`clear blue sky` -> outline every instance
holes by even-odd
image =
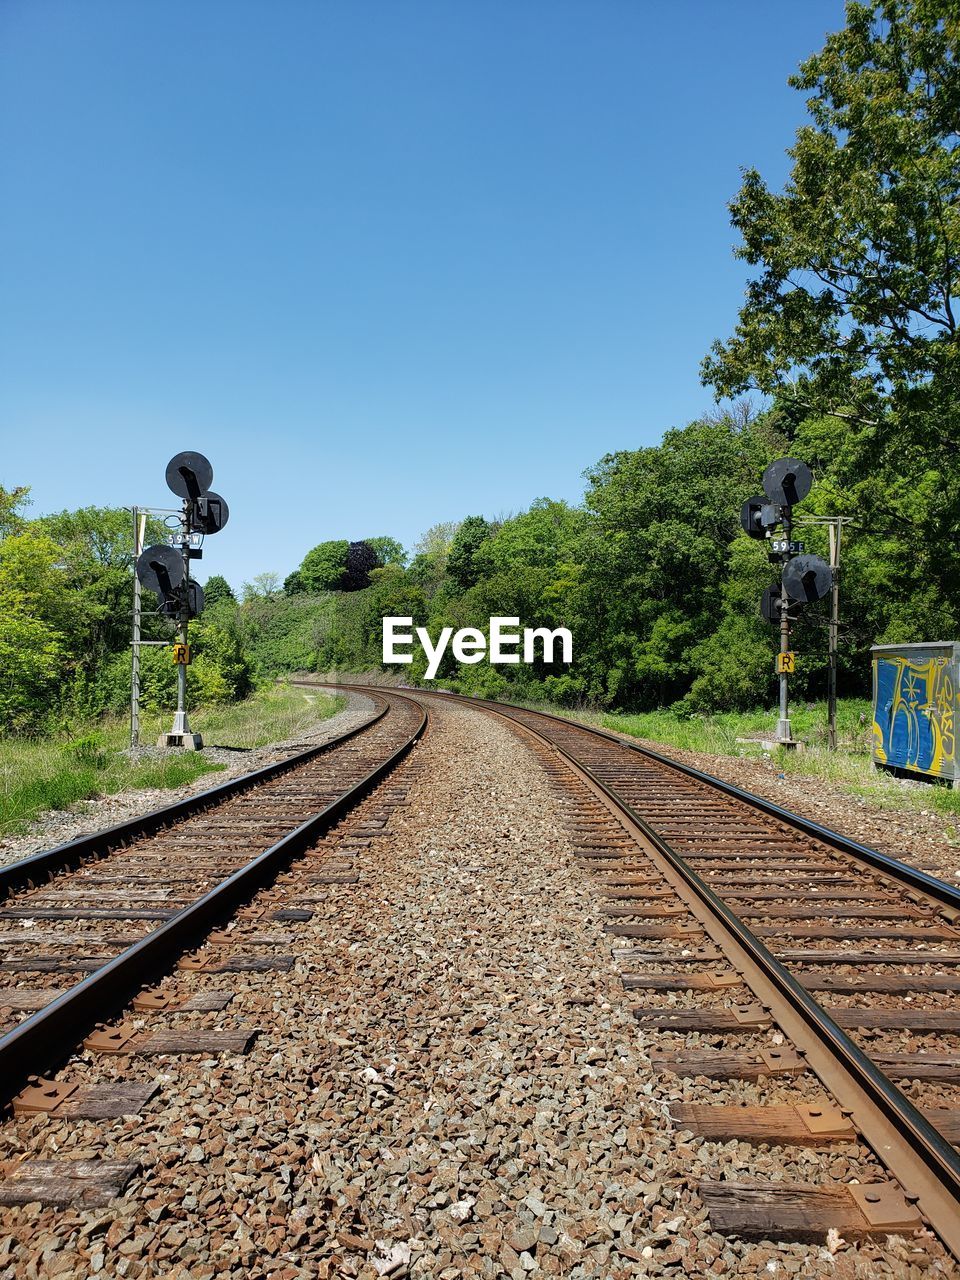
[[[780,184],[804,101],[785,79],[844,19],[838,0],[214,0],[0,0],[0,483],[32,485],[35,514],[89,504],[165,504],[164,463],[185,447],[208,453],[233,514],[227,530],[209,542],[199,577],[222,571],[235,585],[265,569],[287,574],[318,540],[390,533],[408,545],[439,520],[522,509],[541,494],[579,500],[584,469],[608,451],[645,445],[711,406],[697,367],[711,340],[732,330],[745,282],[726,208],[746,164]]]

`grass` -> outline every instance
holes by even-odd
[[[203,734],[205,742],[211,745],[252,748],[298,736],[313,729],[319,721],[328,718],[346,706],[346,698],[319,690],[310,690],[279,683],[261,689],[245,702],[210,707],[191,714],[191,727]]]
[[[43,811],[65,809],[79,801],[129,790],[178,788],[204,774],[225,768],[191,752],[175,752],[159,757],[132,758],[125,752],[129,744],[129,723],[125,718],[110,717],[71,726],[69,731],[42,738],[0,738],[0,836],[24,831]],[[344,698],[277,685],[262,689],[242,703],[198,709],[191,714],[191,728],[203,734],[206,745],[251,748],[300,735],[342,708]],[[170,714],[146,713],[141,716],[141,743],[152,744],[169,725]]]
[[[630,715],[618,714],[602,714],[599,720],[601,724],[635,736],[648,738],[683,749],[735,756],[762,750],[759,742],[752,744],[742,739],[773,738],[778,712],[759,709],[749,712],[732,712],[680,717],[667,709]],[[872,714],[870,701],[863,699],[849,699],[838,703],[838,741],[845,754],[868,756],[870,750]],[[795,705],[790,710],[794,737],[804,744],[805,753],[827,745],[827,716],[825,703]]]

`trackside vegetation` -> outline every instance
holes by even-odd
[[[46,735],[10,736],[0,739],[0,838],[21,831],[43,811],[64,809],[77,802],[126,790],[175,788],[226,767],[193,752],[130,756],[125,749],[129,742],[129,720],[109,714],[95,719],[81,717]],[[304,690],[284,685],[267,686],[241,702],[229,705],[215,704],[199,709],[194,718],[208,745],[247,749],[298,736],[341,709],[346,700],[320,691]],[[154,743],[170,716],[153,711],[142,716],[142,740]]]
[[[300,563],[233,588],[218,575],[206,582],[206,609],[194,629],[190,695],[196,707],[224,709],[289,672],[371,671],[381,668],[382,618],[408,617],[435,636],[443,627],[485,629],[491,616],[517,617],[520,628],[568,628],[574,640],[571,663],[461,666],[447,651],[434,682],[460,691],[638,717],[666,741],[697,731],[725,743],[745,715],[752,725],[774,701],[773,638],[757,609],[761,594],[776,578],[763,544],[744,535],[737,515],[770,461],[787,453],[809,463],[816,479],[803,516],[851,516],[855,522],[844,538],[839,690],[858,717],[869,690],[871,644],[956,638],[960,632],[960,178],[956,125],[960,88],[960,15],[948,0],[882,0],[847,5],[845,26],[801,66],[791,83],[805,97],[809,116],[790,149],[791,176],[779,192],[750,168],[729,208],[749,277],[744,306],[705,358],[701,376],[723,407],[686,424],[665,423],[659,444],[605,454],[587,471],[579,504],[537,496],[525,510],[496,518],[467,510],[460,521],[433,526],[409,552],[388,534],[353,528],[305,550]],[[95,508],[30,518],[26,477],[6,477],[20,486],[0,491],[0,730],[21,754],[28,739],[61,734],[63,722],[88,725],[123,714],[129,687],[130,518],[127,512]],[[825,605],[809,607],[795,631],[795,705],[822,700],[826,681]],[[172,707],[175,672],[166,649],[144,651],[142,687],[147,712]],[[811,553],[828,554],[824,527],[800,522],[794,531]],[[417,684],[425,675],[426,657],[416,650],[414,664],[393,670],[397,678]],[[166,624],[152,617],[146,635],[164,639]]]

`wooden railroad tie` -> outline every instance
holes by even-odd
[[[839,1142],[856,1142],[858,1132],[841,1110],[825,1098],[792,1105],[725,1105],[682,1103],[671,1104],[671,1114],[679,1128],[690,1131],[696,1136],[723,1142],[740,1141],[755,1144],[818,1146]]]
[[[106,1054],[171,1055],[194,1055],[245,1054],[258,1034],[257,1030],[242,1029],[226,1031],[210,1030],[173,1030],[141,1034],[131,1023],[122,1023],[112,1028],[99,1027],[86,1037],[82,1045],[86,1051]]]
[[[139,1114],[158,1091],[159,1085],[152,1083],[107,1083],[89,1086],[72,1083],[50,1081],[39,1077],[32,1077],[28,1085],[11,1103],[14,1115],[29,1115],[40,1114],[77,1119],[100,1119]]]
[[[824,1187],[784,1182],[746,1182],[703,1180],[697,1188],[707,1209],[710,1225],[719,1233],[755,1240],[822,1241],[830,1230],[835,1230],[845,1239],[852,1240],[915,1232],[923,1226],[919,1212],[905,1199],[901,1189],[894,1183],[877,1183]]]
[[[105,1207],[123,1194],[128,1184],[139,1171],[138,1162],[90,1159],[86,1160],[24,1161],[7,1168],[0,1184],[0,1205],[15,1206],[35,1202],[62,1207],[73,1206],[88,1208]]]
[[[767,1030],[772,1026],[772,1018],[760,1005],[751,1004],[730,1008],[677,1008],[652,1010],[645,1007],[633,1007],[631,1011],[636,1019],[648,1026],[664,1030],[708,1032]]]

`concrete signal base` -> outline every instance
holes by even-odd
[[[178,748],[188,750],[201,750],[203,746],[202,736],[191,732],[188,721],[186,711],[180,710],[175,713],[172,730],[166,734],[162,734],[158,741],[159,747]]]
[[[186,750],[203,750],[203,740],[201,735],[188,732],[184,733],[169,732],[161,735],[158,741],[158,746],[168,748],[178,748]]]

